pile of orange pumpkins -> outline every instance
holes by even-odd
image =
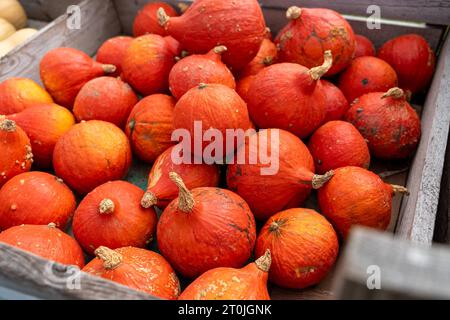
[[[435,69],[435,56],[425,39],[416,34],[402,35],[387,42],[376,52],[370,40],[354,33],[349,23],[338,13],[332,10],[291,7],[287,12],[287,24],[274,40],[266,25],[261,8],[256,0],[223,1],[219,0],[196,0],[181,16],[167,3],[150,3],[139,12],[134,23],[134,37],[120,36],[108,40],[100,47],[95,60],[76,48],[59,48],[48,51],[40,63],[41,86],[30,79],[12,78],[0,83],[0,241],[60,263],[78,266],[84,271],[164,299],[270,299],[267,281],[284,288],[302,289],[316,285],[328,274],[338,256],[339,246],[355,224],[385,230],[390,222],[393,193],[408,193],[404,187],[384,183],[379,176],[368,170],[372,157],[384,160],[400,160],[412,157],[420,140],[420,119],[408,101],[413,96],[427,89]],[[203,123],[203,131],[213,127],[225,134],[226,130],[254,130],[254,135],[226,155],[227,159],[246,159],[222,165],[194,160],[202,157],[206,144],[184,156],[192,160],[188,163],[174,162],[174,154],[180,153],[179,144],[171,138],[175,129],[183,129],[194,135],[196,121]],[[149,164],[148,187],[145,191],[123,180],[132,165],[132,158]],[[277,171],[269,176],[260,173],[269,165],[259,157],[263,149],[277,154]],[[302,207],[313,189],[317,190],[320,212]],[[191,281],[182,292],[178,276]],[[157,243],[159,254],[148,249],[153,241]],[[66,233],[70,225],[74,237]]]

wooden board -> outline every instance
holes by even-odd
[[[28,18],[43,21],[50,22],[54,20],[65,13],[70,5],[78,4],[81,0],[25,0],[19,0],[25,10],[27,14]]]

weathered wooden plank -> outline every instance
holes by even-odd
[[[415,299],[425,298],[438,299],[450,299],[450,252],[446,246],[435,246],[431,248],[423,244],[419,245],[409,241],[396,239],[389,234],[363,228],[356,228],[351,234],[338,267],[333,286],[333,291],[338,299],[386,299],[399,298],[406,299],[410,298]],[[375,280],[375,276],[379,278],[379,284]]]
[[[432,1],[422,0],[398,0],[394,1],[390,0],[336,0],[332,1],[326,0],[305,0],[301,1],[295,0],[260,0],[263,6],[277,8],[286,8],[293,5],[304,7],[322,7],[332,9],[344,14],[350,14],[369,17],[372,13],[367,13],[368,7],[375,5],[379,6],[381,10],[381,18],[394,19],[408,21],[415,21],[424,22],[432,24],[437,24],[446,25],[450,24],[450,0],[436,0]]]
[[[132,299],[151,300],[156,299],[146,294],[139,292],[113,282],[81,272],[72,271],[66,266],[49,261],[19,249],[0,243],[0,282],[2,286],[20,292],[39,298],[46,299],[93,299],[100,300],[104,299],[113,300],[128,300]]]
[[[32,19],[50,22],[66,12],[67,11],[67,7],[73,4],[78,4],[83,0],[60,0],[56,1],[52,0],[19,0],[26,12],[28,17]]]
[[[450,75],[450,40],[448,37],[441,52],[434,79],[426,100],[422,117],[422,138],[417,152],[414,158],[408,180],[407,186],[410,191],[410,196],[403,201],[402,207],[396,232],[399,237],[430,244],[433,237],[434,225],[439,197],[439,193],[450,122],[450,89],[448,91]]]
[[[67,26],[67,22],[70,18],[66,13],[42,29],[34,37],[35,41],[30,41],[15,49],[5,57],[0,60],[0,82],[12,76],[25,76],[40,82],[39,71],[39,62],[46,52],[54,48],[61,47],[71,47],[79,49],[91,55],[94,54],[102,42],[111,37],[120,33],[121,28],[117,18],[117,14],[111,1],[97,0],[86,0],[80,3],[81,15],[81,29],[72,29]]]

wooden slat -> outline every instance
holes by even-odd
[[[67,7],[73,4],[77,4],[81,2],[81,0],[25,0],[20,0],[20,2],[24,8],[29,18],[32,19],[50,22],[54,20],[64,13],[66,13]]]
[[[68,14],[66,14],[60,17],[42,29],[33,38],[34,40],[30,41],[15,49],[5,57],[0,60],[0,82],[12,76],[25,77],[29,77],[36,81],[40,81],[39,72],[39,62],[46,52],[54,48],[61,47],[71,47],[79,49],[91,55],[94,54],[102,42],[111,37],[120,33],[121,28],[112,2],[103,0],[86,0],[80,3],[81,15],[81,30],[72,30],[67,27]]]
[[[337,299],[428,299],[450,299],[450,252],[446,246],[435,246],[431,249],[427,246],[415,244],[409,241],[396,239],[389,234],[363,228],[357,228],[352,232],[338,267],[333,288]],[[367,268],[374,266],[379,268],[380,282],[381,288],[370,290],[367,285],[367,280],[374,272]]]
[[[411,194],[403,203],[396,232],[399,237],[418,242],[430,244],[433,237],[434,225],[439,197],[439,193],[450,122],[450,92],[449,88],[450,70],[450,40],[448,37],[442,50],[432,85],[427,96],[422,117],[422,138],[417,152],[413,161],[407,185]]]
[[[13,247],[0,243],[0,282],[2,286],[39,298],[46,299],[91,299],[128,300],[132,299],[151,300],[156,299],[146,294],[132,290],[126,287],[110,281],[81,272],[79,274],[79,286],[68,286],[64,279],[67,279],[67,266],[50,262],[35,255]],[[70,283],[75,284],[76,282],[71,280]]]
[[[322,7],[332,9],[344,14],[351,14],[361,16],[369,16],[366,9],[371,5],[380,5],[382,18],[393,19],[408,21],[418,21],[433,24],[450,25],[450,0],[436,0],[432,1],[424,0],[398,0],[394,1],[390,0],[336,0],[332,1],[326,0],[260,0],[263,6],[278,8],[286,8],[293,5],[304,7],[314,7],[312,8]]]

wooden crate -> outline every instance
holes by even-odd
[[[268,25],[275,34],[286,23],[285,10],[291,5],[330,7],[346,15],[356,32],[367,35],[378,46],[392,37],[413,32],[423,35],[439,55],[437,70],[428,94],[416,101],[417,107],[422,116],[422,137],[417,153],[412,161],[391,163],[373,163],[372,168],[388,182],[407,186],[411,193],[409,197],[395,197],[391,223],[389,230],[397,237],[429,245],[432,241],[439,196],[440,186],[450,122],[450,49],[450,40],[445,32],[450,19],[450,1],[432,1],[415,0],[390,2],[386,0],[356,1],[346,0],[326,1],[261,0]],[[82,17],[81,30],[72,30],[66,27],[69,16],[65,14],[51,23],[32,41],[19,48],[0,64],[0,82],[12,76],[29,77],[39,82],[39,62],[44,54],[51,49],[62,46],[78,48],[93,56],[97,49],[106,39],[121,34],[131,34],[133,19],[138,11],[148,0],[86,0],[79,3]],[[0,283],[4,286],[42,298],[84,298],[139,299],[152,297],[85,274],[81,276],[81,290],[70,290],[54,279],[60,279],[68,269],[59,265],[49,273],[47,261],[28,253],[0,244]],[[288,290],[272,287],[271,294],[273,299],[314,299],[333,298],[330,287],[333,273],[316,288],[299,291]],[[364,21],[359,16],[367,16],[367,6],[380,5],[383,22],[381,30],[368,30]],[[136,164],[127,179],[144,188],[149,166]],[[53,1],[47,1],[47,10],[36,11],[43,16],[52,10]],[[28,8],[44,1],[22,0]],[[398,22],[399,18],[410,22]]]

